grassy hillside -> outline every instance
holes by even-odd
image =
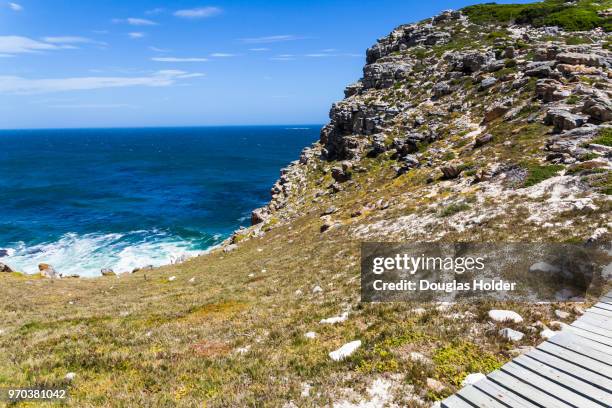
[[[589,304],[557,304],[473,303],[461,304],[360,303],[360,241],[609,242],[612,210],[610,147],[611,94],[609,37],[599,30],[577,33],[569,30],[608,26],[609,18],[600,13],[610,2],[579,1],[574,7],[556,0],[524,5],[483,5],[466,8],[463,13],[446,13],[421,24],[400,26],[368,50],[363,80],[346,89],[347,98],[335,104],[320,141],[305,151],[299,161],[283,171],[270,204],[261,210],[255,226],[237,232],[223,248],[184,263],[130,274],[92,279],[51,279],[0,272],[0,386],[68,387],[70,396],[67,406],[244,407],[305,407],[368,402],[425,408],[457,389],[468,373],[487,373],[540,341],[543,328],[559,329]],[[512,309],[524,317],[523,323],[495,323],[486,314],[493,308]],[[330,359],[329,353],[356,339],[362,346],[343,362]],[[513,343],[499,334],[505,326],[525,333],[524,339]],[[567,31],[536,28],[556,21]],[[336,325],[320,322],[338,316]],[[512,22],[532,23],[528,26],[514,26]]]

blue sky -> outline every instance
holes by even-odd
[[[199,1],[87,0],[17,0],[10,2],[0,0],[0,128],[114,127],[325,123],[331,102],[341,99],[344,86],[358,79],[365,59],[365,49],[400,24],[417,21],[449,8],[459,8],[475,1],[317,1],[220,1],[209,3]]]

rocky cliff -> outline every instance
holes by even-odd
[[[272,190],[272,201],[265,207],[254,211],[252,220],[256,227],[237,233],[240,238],[259,234],[313,211],[321,212],[321,231],[339,227],[347,237],[361,239],[529,239],[586,240],[605,236],[610,222],[612,105],[610,99],[612,83],[610,37],[603,27],[581,32],[509,22],[472,22],[473,8],[462,11],[449,11],[419,23],[399,26],[368,49],[362,78],[345,89],[345,99],[332,105],[329,122],[321,131],[320,141],[304,150],[299,160],[283,170]],[[596,15],[609,19],[609,10],[601,10]],[[566,7],[579,7],[580,2]]]

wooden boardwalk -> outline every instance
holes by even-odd
[[[510,407],[543,408],[593,408],[612,407],[612,292],[610,292],[567,328],[550,339],[540,344],[536,349],[514,359],[473,385],[468,385],[455,394],[444,400],[441,405],[446,408],[506,408]]]

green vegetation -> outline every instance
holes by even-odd
[[[600,27],[607,31],[612,30],[612,22],[610,18],[600,17],[597,12],[610,7],[610,0],[599,2],[592,0],[579,0],[575,5],[562,0],[545,0],[541,2],[522,4],[499,4],[491,3],[469,6],[461,10],[474,22],[479,24],[488,23],[507,23],[530,24],[537,27],[544,26],[559,26],[570,31],[582,31]]]
[[[612,128],[606,128],[599,132],[598,137],[592,140],[592,143],[599,144],[612,147]]]
[[[445,207],[439,212],[439,216],[442,217],[447,217],[455,214],[459,212],[464,211],[470,208],[468,204],[466,203],[453,203]]]
[[[545,180],[554,176],[561,170],[565,167],[561,165],[538,165],[530,164],[526,166],[528,171],[528,175],[524,182],[523,187],[529,187],[537,184]]]

